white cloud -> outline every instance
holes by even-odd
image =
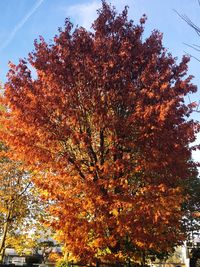
[[[94,1],[82,4],[77,4],[64,8],[64,10],[66,13],[66,15],[72,18],[74,22],[80,26],[82,26],[89,30],[91,27],[91,25],[96,18],[97,16],[97,11],[101,6],[101,2],[99,1],[94,0]]]
[[[5,42],[0,45],[0,50],[3,50],[6,46],[10,45],[9,44],[13,39],[17,33],[29,19],[37,10],[41,5],[44,1],[45,0],[38,0],[34,6],[32,8],[22,19],[14,28],[11,32],[7,39],[6,38]]]
[[[92,0],[94,1],[89,1],[82,3],[72,5],[63,7],[62,10],[65,12],[66,16],[71,18],[74,23],[80,25],[78,26],[82,26],[88,30],[90,29],[92,24],[97,17],[97,10],[102,7],[100,6],[102,5],[100,0]],[[132,0],[111,0],[107,2],[112,4],[111,5],[115,6],[118,12],[120,13],[124,8],[127,5],[131,7],[132,3]]]

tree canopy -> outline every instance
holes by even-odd
[[[189,144],[195,140],[195,134],[198,130],[198,124],[189,118],[192,104],[187,105],[184,100],[185,95],[196,91],[196,87],[191,82],[192,76],[186,77],[188,58],[184,57],[178,65],[175,58],[162,46],[162,34],[156,30],[144,40],[143,34],[146,17],[142,17],[138,26],[128,19],[128,11],[126,7],[120,15],[103,0],[102,7],[98,12],[98,18],[94,21],[91,32],[81,27],[74,28],[71,22],[66,18],[64,29],[60,29],[53,42],[49,44],[41,37],[39,41],[35,41],[35,49],[29,55],[27,60],[21,59],[18,65],[11,64],[4,95],[0,101],[7,107],[6,112],[2,110],[0,136],[11,148],[13,158],[19,158],[26,163],[29,168],[35,171],[35,183],[44,190],[46,198],[51,199],[52,204],[50,210],[55,219],[49,222],[58,232],[59,237],[66,249],[82,261],[105,260],[113,259],[124,260],[130,257],[137,257],[138,253],[149,250],[157,252],[169,251],[185,238],[181,223],[184,212],[182,205],[185,201],[182,184],[195,174],[195,164],[191,159],[192,148]],[[29,64],[35,69],[37,77],[32,76]]]

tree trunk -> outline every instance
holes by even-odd
[[[96,262],[96,267],[100,267],[100,261],[98,259]]]
[[[8,228],[10,223],[12,208],[12,204],[8,211],[8,213],[6,217],[6,219],[4,223],[4,225],[2,237],[0,244],[0,263],[3,263],[4,258],[5,254],[5,244],[8,231]]]
[[[69,252],[67,251],[64,252],[64,258],[63,256],[64,261],[68,262],[69,256]]]
[[[142,251],[142,257],[141,266],[144,267],[145,267],[145,264],[146,259],[145,255],[146,257],[145,252],[146,251]]]
[[[4,263],[3,262],[5,251],[5,243],[7,235],[9,223],[6,219],[6,223],[5,221],[4,225],[2,239],[0,245],[0,263]]]

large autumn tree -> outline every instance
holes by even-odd
[[[45,196],[52,200],[51,213],[56,217],[49,222],[56,229],[65,249],[83,261],[116,259],[121,260],[131,257],[144,256],[145,251],[168,252],[184,238],[181,222],[184,212],[181,208],[185,200],[182,186],[185,180],[193,176],[195,167],[191,159],[192,147],[188,145],[195,140],[195,134],[198,130],[197,124],[188,118],[192,109],[184,101],[185,96],[196,91],[196,87],[191,83],[191,77],[186,77],[188,58],[184,56],[180,64],[168,53],[162,44],[162,34],[155,30],[145,41],[143,36],[145,17],[142,17],[138,26],[128,20],[126,7],[120,15],[104,1],[90,32],[83,28],[74,28],[70,21],[66,19],[64,29],[60,29],[52,44],[47,44],[42,37],[35,44],[35,49],[26,60],[20,60],[18,65],[11,64],[2,102],[7,108],[7,112],[2,112],[0,136],[12,149],[12,158],[19,158],[35,171],[35,183],[44,190]],[[36,70],[32,77],[29,63]]]

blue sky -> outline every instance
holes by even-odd
[[[33,50],[33,41],[41,35],[48,41],[57,33],[58,27],[62,27],[66,17],[70,17],[73,23],[89,28],[92,22],[96,17],[96,11],[101,5],[101,0],[9,0],[0,0],[0,7],[1,12],[0,21],[0,81],[5,82],[8,69],[8,60],[17,63],[19,59],[26,57],[29,52]],[[165,47],[175,56],[180,60],[184,53],[189,53],[200,58],[200,54],[185,45],[184,43],[193,44],[200,44],[200,38],[174,11],[175,8],[179,13],[188,15],[192,21],[200,25],[200,7],[197,0],[169,0],[165,1],[157,0],[107,0],[116,7],[118,11],[121,11],[125,5],[129,5],[129,17],[136,22],[145,13],[148,18],[145,29],[145,36],[149,35],[153,29],[159,29],[163,34],[163,42]],[[200,63],[192,58],[189,67],[189,73],[195,76],[193,82],[200,87]],[[200,88],[198,93],[191,97],[192,101],[200,99]],[[199,119],[200,114],[196,114],[194,118]],[[200,157],[200,153],[195,155],[195,157]]]
[[[33,48],[33,40],[41,34],[48,42],[57,32],[58,27],[63,26],[65,17],[70,17],[73,23],[89,28],[96,15],[96,10],[102,5],[100,0],[79,0],[74,1],[70,0],[0,0],[1,15],[0,20],[0,80],[6,82],[6,74],[8,69],[7,64],[9,60],[17,63],[18,59],[25,57]],[[187,14],[192,20],[198,24],[198,19],[200,12],[200,7],[197,0],[170,0],[166,1],[156,0],[110,0],[111,3],[116,6],[120,12],[126,4],[129,6],[129,17],[137,22],[141,15],[145,13],[148,17],[145,34],[147,37],[153,29],[159,29],[164,35],[163,39],[165,47],[167,47],[172,54],[180,59],[182,55],[186,52],[196,55],[195,51],[187,47],[184,43],[192,44],[195,43],[200,44],[200,39],[192,29],[183,21],[178,16],[173,10],[174,9],[183,14]],[[200,63],[192,58],[189,68],[189,73],[195,75],[194,83],[200,84],[199,69]]]
[[[70,17],[73,23],[89,28],[96,15],[96,10],[102,5],[100,0],[79,0],[74,1],[68,0],[0,0],[1,15],[0,20],[0,81],[6,81],[7,63],[10,60],[16,63],[20,57],[26,57],[28,53],[33,49],[33,40],[41,34],[48,42],[57,32],[58,27],[63,26],[65,17]],[[170,0],[166,1],[154,0],[110,0],[111,3],[116,6],[120,12],[125,5],[129,5],[129,17],[137,22],[141,15],[145,13],[148,17],[145,34],[147,37],[153,29],[159,29],[164,35],[163,41],[165,45],[173,55],[179,58],[186,52],[196,55],[195,51],[187,47],[184,42],[189,44],[200,43],[200,39],[192,29],[187,26],[185,22],[180,19],[173,9],[177,10],[180,14],[187,14],[192,20],[198,24],[198,19],[200,12],[200,7],[197,0]],[[200,64],[196,60],[192,59],[190,65],[189,72],[196,76],[194,82],[200,84],[199,72],[198,71]]]

